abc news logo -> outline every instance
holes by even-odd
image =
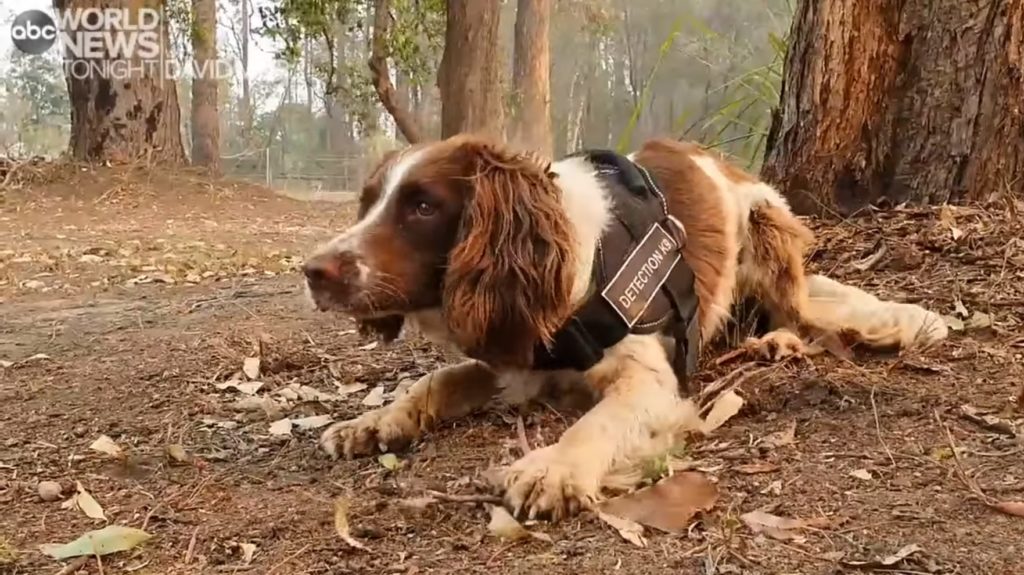
[[[31,10],[20,13],[14,20],[11,29],[11,38],[16,48],[24,53],[34,55],[43,54],[53,46],[59,35],[59,31],[55,22],[47,13],[39,10]]]

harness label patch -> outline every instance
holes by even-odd
[[[602,297],[608,301],[622,319],[632,328],[639,319],[682,257],[676,240],[660,224],[655,223],[637,246],[629,255],[606,287],[601,292]]]

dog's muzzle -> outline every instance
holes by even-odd
[[[305,277],[307,286],[314,303],[322,311],[347,308],[358,290],[359,274],[357,261],[354,255],[346,252],[327,252],[313,256],[302,265],[302,271]]]

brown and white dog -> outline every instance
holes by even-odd
[[[630,335],[607,351],[603,360],[584,373],[530,371],[535,344],[548,341],[589,295],[595,247],[611,216],[609,195],[586,158],[570,158],[551,164],[468,135],[445,140],[415,146],[386,156],[362,190],[357,223],[321,248],[303,267],[310,296],[320,310],[338,310],[358,319],[363,327],[393,338],[408,323],[433,340],[456,345],[470,360],[425,376],[393,403],[326,429],[320,443],[330,455],[349,457],[402,448],[436,423],[465,415],[499,395],[522,401],[552,379],[579,380],[600,400],[552,445],[532,451],[504,472],[505,501],[515,510],[559,518],[595,501],[606,473],[668,447],[676,430],[689,416],[670,363],[670,349],[658,335]],[[941,318],[915,305],[881,301],[858,289],[804,271],[803,256],[814,238],[773,188],[692,144],[654,139],[630,157],[650,172],[667,198],[669,210],[686,227],[685,261],[694,272],[703,342],[718,335],[735,301],[754,296],[767,312],[775,330],[750,344],[773,358],[809,351],[803,340],[810,333],[841,333],[873,348],[930,344],[947,336]]]

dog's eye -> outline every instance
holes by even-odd
[[[421,201],[417,203],[415,208],[415,212],[418,217],[427,218],[431,217],[436,214],[436,209],[433,205],[425,201]]]

